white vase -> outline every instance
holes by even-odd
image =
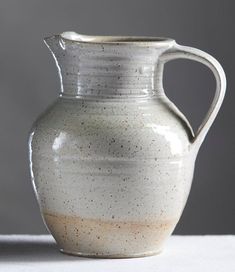
[[[60,97],[35,123],[30,136],[30,163],[33,183],[44,221],[63,252],[76,255],[118,258],[143,256],[155,254],[161,251],[165,241],[173,231],[181,215],[190,191],[196,157],[200,146],[219,110],[224,96],[226,85],[225,75],[219,63],[211,56],[197,49],[178,45],[174,40],[165,38],[133,37],[84,36],[73,32],[67,32],[44,39],[55,58],[61,81],[61,90]],[[207,115],[198,131],[194,134],[190,125],[184,116],[166,96],[162,86],[163,67],[166,62],[177,58],[187,58],[203,63],[211,69],[215,75],[217,86],[215,97]]]

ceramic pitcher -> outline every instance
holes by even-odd
[[[66,32],[44,39],[54,58],[59,72],[61,86],[60,95],[57,100],[35,123],[29,138],[30,154],[30,163],[32,180],[45,224],[57,242],[59,249],[63,252],[76,255],[115,258],[144,256],[160,253],[166,240],[172,233],[181,215],[187,200],[192,182],[195,160],[201,144],[216,116],[223,100],[226,86],[225,74],[220,64],[210,55],[197,49],[178,45],[173,39],[148,37],[85,36],[72,32]],[[162,84],[164,63],[177,58],[184,58],[203,63],[211,69],[215,76],[217,86],[212,104],[201,126],[195,134],[186,118],[166,96]]]

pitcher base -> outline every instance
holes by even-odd
[[[66,250],[67,249],[60,249],[60,252],[67,255],[71,255],[77,257],[95,258],[114,259],[134,258],[138,258],[152,256],[160,254],[162,251],[162,249],[161,249],[157,251],[149,251],[140,253],[132,254],[110,254],[110,255],[98,253],[79,252]]]

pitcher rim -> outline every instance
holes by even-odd
[[[82,44],[96,44],[103,45],[101,44],[108,45],[127,45],[148,46],[160,46],[169,45],[176,42],[174,41],[176,40],[169,38],[165,37],[143,36],[130,36],[122,35],[124,36],[116,35],[118,36],[100,35],[85,35],[77,33],[73,31],[65,31],[67,32],[63,32],[60,34],[54,36],[58,36],[63,40],[67,42]],[[51,38],[52,37],[46,37],[44,40]]]

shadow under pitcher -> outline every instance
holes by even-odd
[[[54,237],[62,252],[75,255],[114,258],[137,257],[156,254],[161,251],[167,238],[171,235],[181,215],[187,200],[192,182],[195,160],[199,149],[222,104],[226,87],[225,75],[221,66],[212,56],[198,49],[179,45],[173,39],[149,37],[88,36],[70,32],[64,32],[44,39],[54,58],[59,72],[61,84],[60,96],[35,123],[31,132],[29,142],[30,165],[33,184],[45,224]],[[201,126],[195,134],[186,118],[165,95],[162,84],[164,63],[179,58],[184,58],[203,63],[211,69],[216,79],[216,88],[214,100]]]

